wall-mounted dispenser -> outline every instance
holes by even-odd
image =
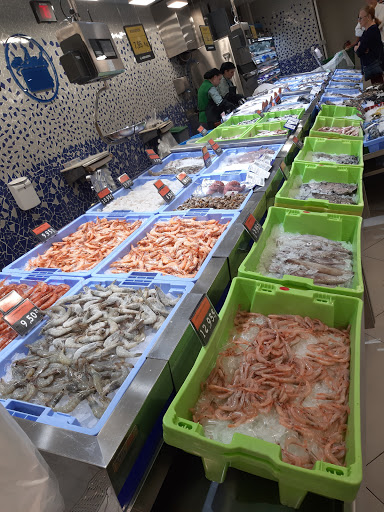
[[[17,178],[8,183],[8,187],[17,204],[21,209],[25,211],[38,206],[41,202],[30,180],[25,177],[20,177],[22,178]]]

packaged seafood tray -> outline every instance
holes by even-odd
[[[302,108],[300,109],[291,108],[291,109],[277,111],[271,112],[271,111],[266,113],[263,118],[259,118],[258,124],[268,122],[274,122],[275,117],[276,118],[280,118],[286,116],[296,116],[300,119],[303,115],[305,113],[305,109]]]
[[[312,164],[300,162],[294,162],[290,172],[289,178],[275,196],[275,206],[286,208],[294,208],[316,212],[335,213],[346,215],[361,215],[364,207],[362,184],[362,180],[363,168],[349,166],[339,167],[317,164]],[[301,184],[309,183],[314,181],[341,184],[351,184],[357,186],[356,194],[356,204],[342,204],[331,202],[324,197],[322,199],[308,198],[304,200],[296,198]]]
[[[12,287],[4,293],[8,293],[13,289],[17,289],[18,284],[25,287],[35,288],[35,292],[31,299],[37,306],[44,310],[55,303],[60,298],[68,296],[72,293],[72,288],[84,281],[81,277],[60,276],[53,274],[49,270],[46,272],[40,269],[24,274],[11,273],[0,272],[0,282],[5,281],[3,285]],[[5,355],[11,350],[14,344],[23,339],[23,336],[17,336],[16,332],[9,328],[9,332],[0,332],[0,353]],[[52,287],[69,288],[65,293],[63,289],[58,293]],[[39,291],[40,286],[37,283],[42,283],[49,285],[49,289],[46,287],[41,287],[41,294]],[[40,323],[30,332],[32,333],[40,329]],[[1,319],[0,324],[6,324]],[[3,345],[5,337],[7,344]],[[23,293],[27,292],[24,288]],[[11,338],[14,338],[10,341],[7,341]]]
[[[313,126],[309,132],[309,136],[312,137],[328,138],[352,140],[363,140],[364,136],[361,126],[361,121],[357,120],[337,118],[327,117],[323,117],[322,115],[318,115]],[[341,131],[330,131],[333,129],[339,130]],[[344,129],[348,126],[348,130]],[[339,132],[344,131],[344,134]]]
[[[160,178],[156,176],[149,176],[145,177],[140,177],[135,179],[131,188],[129,189],[122,188],[113,193],[115,200],[105,206],[99,203],[90,208],[86,213],[97,213],[101,212],[106,213],[116,211],[138,213],[155,214],[163,211],[167,203],[160,196],[154,184]],[[184,188],[175,175],[162,176],[162,181],[177,195]],[[191,179],[194,179],[192,174]]]
[[[334,293],[362,298],[364,290],[361,262],[361,228],[362,220],[359,216],[324,213],[318,213],[278,207],[270,207],[259,239],[240,266],[238,276],[271,282],[302,289],[310,289],[327,293]]]
[[[310,137],[306,137],[304,140],[304,145],[297,155],[295,161],[300,162],[323,163],[331,165],[351,165],[363,167],[363,145],[362,141],[356,141],[340,139],[330,139]]]
[[[207,135],[198,139],[193,143],[198,144],[208,144],[208,141],[211,139],[220,143],[220,141],[233,140],[239,139],[239,138],[243,139],[245,133],[249,130],[249,126],[219,126],[213,130]]]
[[[223,123],[222,123],[221,127],[239,126],[240,127],[244,125],[245,126],[249,127],[249,125],[253,124],[260,120],[261,118],[260,114],[255,113],[254,114],[246,115],[234,115],[232,116]]]
[[[247,184],[247,172],[235,172],[231,173],[208,175],[204,175],[199,177],[191,184],[173,201],[168,206],[165,211],[189,211],[193,210],[197,213],[202,209],[215,211],[220,210],[241,211],[252,196],[254,191],[252,186]],[[194,200],[194,204],[188,208],[178,209],[182,204],[189,200]],[[225,194],[225,187],[229,188],[226,196]],[[233,182],[233,188],[230,182]],[[198,204],[201,203],[201,208]]]
[[[341,118],[346,118],[354,116],[358,116],[361,120],[361,115],[359,111],[355,107],[351,107],[342,105],[329,105],[323,104],[319,115],[326,117]]]
[[[122,212],[112,212],[106,213],[100,212],[99,214],[95,213],[87,213],[79,217],[57,232],[57,234],[45,242],[40,244],[4,268],[3,272],[11,274],[16,273],[30,273],[32,270],[37,271],[51,272],[56,276],[79,276],[84,278],[88,277],[102,265],[102,260],[97,263],[93,268],[85,270],[78,270],[71,272],[64,271],[58,267],[37,267],[29,268],[29,260],[42,256],[56,243],[62,243],[65,238],[70,236],[77,232],[81,225],[90,222],[96,223],[105,219],[108,221],[118,220],[133,224],[141,220],[141,225],[136,229],[139,231],[146,226],[153,216],[152,214],[137,214]],[[78,257],[74,250],[67,246],[67,251],[72,257],[71,264],[75,265],[78,258],[80,264],[89,262],[89,252],[81,253],[82,248],[81,244],[78,244],[79,253]],[[54,259],[60,258],[63,266],[68,264],[68,254],[64,256],[63,249],[63,245],[55,252]],[[123,241],[119,238],[121,233],[117,232],[115,238],[111,232],[111,238],[117,242],[114,248],[108,255],[116,251]],[[100,248],[106,249],[105,234],[103,240],[100,244]],[[135,229],[124,241],[129,241],[135,233]],[[99,252],[95,247],[94,254],[99,258]],[[88,235],[92,238],[92,232]],[[94,243],[94,237],[92,243]]]
[[[360,341],[362,302],[355,298],[309,290],[304,291],[264,282],[237,277],[233,281],[224,305],[219,314],[219,321],[207,346],[202,348],[190,373],[171,404],[163,419],[164,439],[166,443],[202,458],[206,476],[210,480],[221,483],[225,480],[227,469],[231,467],[278,482],[281,504],[298,509],[308,491],[331,498],[349,502],[354,500],[362,480],[362,462],[360,432]],[[350,410],[347,422],[345,466],[317,460],[311,470],[282,461],[282,450],[278,444],[238,432],[234,433],[231,442],[225,443],[205,437],[203,425],[193,422],[192,411],[200,395],[202,383],[206,381],[215,365],[219,354],[225,347],[232,331],[239,308],[244,311],[268,315],[298,315],[319,320],[332,328],[345,329],[350,325],[350,363],[349,367],[350,381],[348,403]]]
[[[137,260],[137,264],[134,270],[131,270],[125,273],[113,273],[111,265],[127,257],[133,248],[137,250],[137,246],[155,227],[157,223],[174,222],[178,218],[189,221],[193,219],[199,221],[223,224],[227,224],[228,230],[236,221],[241,212],[228,212],[211,210],[207,212],[192,212],[187,211],[173,212],[164,212],[153,217],[137,235],[132,237],[127,243],[123,243],[118,250],[105,259],[102,265],[94,272],[93,277],[97,277],[102,275],[107,276],[129,277],[134,276],[137,272],[144,273],[146,272],[142,261]],[[163,274],[158,270],[147,272],[154,277],[156,275],[173,281],[175,280],[185,282],[196,282],[199,278],[226,234],[225,229],[217,238],[215,243],[196,273],[191,277],[179,277],[169,273]],[[159,266],[162,262],[164,256],[160,253],[156,256],[159,260]],[[200,234],[197,234],[197,243],[201,243]],[[169,238],[169,242],[174,246],[174,240],[169,237],[162,238]],[[187,261],[187,256],[183,256],[183,261]],[[147,251],[149,251],[149,241]],[[177,260],[174,265],[177,266]],[[152,245],[156,244],[152,241]],[[178,273],[178,270],[173,273]]]
[[[257,147],[225,149],[222,155],[201,175],[210,174],[218,174],[231,173],[235,171],[247,171],[251,164],[257,164],[258,161],[262,162],[266,161],[271,167],[284,144],[270,144]]]
[[[285,121],[273,121],[273,119],[266,122],[260,122],[256,124],[250,128],[242,135],[241,139],[247,139],[261,137],[283,137],[283,138],[288,136],[288,130],[284,127]]]
[[[158,176],[170,179],[175,175],[181,172],[187,172],[192,179],[194,175],[199,175],[200,171],[204,171],[205,167],[200,148],[196,148],[195,152],[192,147],[188,152],[171,153],[171,154],[163,159],[162,163],[149,168],[147,171],[140,175],[140,178]],[[215,154],[210,151],[212,162],[216,159]],[[201,135],[197,135],[192,141],[201,140]],[[169,172],[163,171],[165,167],[169,167]]]
[[[177,312],[185,297],[191,292],[193,284],[159,279],[137,277],[132,279],[115,276],[111,278],[90,278],[74,286],[69,295],[77,295],[83,292],[88,294],[90,289],[99,291],[110,286],[133,289],[156,289],[169,298],[180,298],[176,304],[169,307],[169,314],[158,330],[149,328],[144,331],[145,340],[141,342],[133,349],[140,352],[124,359],[127,369],[131,368],[113,396],[109,393],[106,395],[109,403],[102,414],[95,416],[85,400],[80,404],[76,405],[73,411],[67,412],[70,407],[57,401],[58,406],[48,407],[39,403],[39,398],[26,401],[13,398],[11,393],[1,397],[5,400],[4,405],[11,415],[22,417],[34,421],[94,436],[98,434],[125,392],[131,384],[144,362],[150,351],[161,338],[163,332]],[[2,379],[0,389],[9,382],[12,361],[23,357],[29,350],[28,346],[32,346],[42,338],[39,331],[46,326],[47,322],[42,322],[39,327],[18,342],[13,344],[12,349],[5,352],[0,352],[0,375]],[[85,369],[81,370],[77,367],[78,361],[83,363],[89,352],[76,359],[75,353],[70,355],[66,347],[65,358],[65,364],[71,366],[72,372],[81,371],[85,376]],[[98,361],[92,351],[92,359],[86,359],[89,371],[101,371],[98,367],[98,363],[104,361],[108,367],[108,357]],[[112,358],[112,363],[116,371],[119,367],[116,360],[123,356],[115,354]],[[48,353],[53,357],[55,352],[53,346]],[[51,389],[44,386],[41,391],[47,389],[46,393],[50,393]],[[56,385],[54,379],[50,386]],[[68,364],[68,358],[73,360]],[[65,316],[64,321],[69,317]]]

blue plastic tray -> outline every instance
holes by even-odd
[[[7,280],[6,284],[10,284],[14,283],[21,284],[26,284],[31,286],[35,285],[37,281],[41,281],[51,285],[56,285],[65,284],[70,286],[71,289],[61,297],[64,297],[72,294],[72,289],[84,281],[81,277],[63,276],[53,275],[50,273],[41,273],[37,271],[31,271],[31,272],[23,274],[12,273],[12,275],[7,273],[0,273],[0,281],[5,279]],[[23,336],[18,336],[5,347],[0,352],[2,356],[11,351],[14,344],[23,339]],[[31,332],[30,334],[40,329],[41,324],[38,324]]]
[[[142,174],[140,177],[144,177],[148,178],[149,176],[151,179],[158,178],[177,179],[174,175],[170,174],[166,174],[159,176],[152,176],[149,174],[149,170],[157,173],[161,171],[169,162],[181,159],[182,158],[202,156],[201,148],[196,148],[196,150],[194,151],[177,153],[173,153],[168,156],[164,159],[162,164],[156,165],[152,167]],[[188,175],[193,179],[194,176],[198,176],[201,172],[205,170],[205,167],[203,163],[201,171],[199,173]],[[218,159],[215,157],[213,152],[210,152],[212,161]],[[201,136],[200,134],[195,138],[200,138]]]
[[[384,136],[371,140],[364,140],[364,147],[366,147],[370,153],[378,151],[384,149]]]
[[[154,184],[160,177],[152,176],[147,176],[143,177],[142,175],[135,179],[132,187],[129,189],[122,188],[115,192],[113,194],[116,199],[120,197],[128,195],[130,191],[142,185],[143,185],[149,181],[153,181]],[[142,213],[153,215],[162,211],[163,211],[167,204],[164,200],[164,205],[155,210],[151,212],[134,212],[131,210],[115,210],[127,213],[133,213],[139,215]],[[90,208],[86,213],[103,213],[103,207],[101,203],[97,203],[97,204]],[[168,175],[162,177],[165,178],[176,183],[178,181],[175,175]],[[181,191],[177,192],[173,190],[176,196]],[[110,212],[104,212],[107,213],[112,213]],[[172,185],[171,187],[172,191]]]
[[[52,244],[60,241],[65,237],[75,232],[78,227],[82,224],[89,221],[95,221],[97,217],[101,218],[116,219],[124,219],[128,221],[134,221],[139,219],[143,221],[141,227],[137,230],[141,230],[153,216],[152,214],[144,214],[138,213],[136,214],[124,212],[114,212],[104,213],[100,212],[100,214],[92,213],[87,213],[79,217],[63,228],[53,237],[47,241],[38,245],[27,253],[19,258],[3,269],[3,272],[10,273],[29,273],[32,271],[24,269],[30,259],[35,257],[44,253],[50,248]],[[92,269],[88,270],[73,272],[64,272],[59,269],[50,269],[44,268],[44,270],[53,270],[55,275],[72,276],[79,276],[85,278],[90,277],[95,270],[99,268],[102,263],[102,261]],[[134,233],[126,240],[129,241],[136,234]]]
[[[130,277],[131,275],[147,273],[142,271],[140,272],[131,271],[127,273],[121,273],[115,274],[110,272],[110,265],[114,262],[123,258],[131,249],[131,245],[136,245],[138,241],[144,238],[152,229],[157,222],[170,220],[173,217],[193,217],[197,220],[217,220],[221,223],[230,222],[226,229],[219,238],[194,278],[182,278],[169,275],[164,275],[159,272],[149,272],[153,277],[158,276],[170,280],[180,282],[196,282],[199,278],[213,256],[216,249],[224,238],[227,232],[239,216],[241,212],[229,212],[210,210],[203,213],[196,211],[191,212],[187,211],[173,212],[166,212],[159,214],[152,218],[150,222],[134,236],[129,241],[122,243],[118,250],[105,259],[100,266],[96,269],[92,275],[93,277],[104,276]]]
[[[335,104],[343,104],[344,101],[348,100],[348,98],[344,98],[329,96],[330,92],[329,91],[327,95],[326,93],[321,97],[320,102],[321,104],[327,102],[325,101],[329,101]]]
[[[246,171],[250,164],[239,164],[238,169],[232,169],[227,171],[223,171],[220,167],[225,162],[226,156],[231,155],[237,155],[254,151],[264,148],[272,149],[275,153],[272,158],[271,165],[272,165],[283,145],[284,144],[276,144],[272,145],[268,145],[248,147],[229,149],[224,150],[222,155],[204,172],[200,176],[204,177],[209,174],[222,174],[229,173]]]
[[[208,179],[224,181],[230,181],[235,180],[240,182],[245,181],[247,174],[246,172],[226,172],[222,174],[206,175],[198,177],[194,182],[184,189],[180,195],[166,207],[165,211],[176,211],[178,206],[179,206],[186,200],[191,197],[192,194],[202,182],[204,179]],[[248,193],[244,193],[244,200],[239,208],[231,210],[219,210],[222,211],[228,212],[237,211],[241,211],[252,196],[254,191],[252,188]],[[178,212],[187,211],[194,211],[195,214],[203,210],[205,211],[208,209],[202,209],[194,208],[196,209],[182,210],[178,210]],[[211,212],[220,211],[216,209],[211,209]]]
[[[76,294],[85,286],[92,288],[98,283],[107,286],[113,282],[118,286],[134,288],[152,287],[156,285],[165,293],[170,293],[174,295],[181,295],[180,299],[140,357],[124,382],[117,392],[103,415],[92,428],[82,427],[77,419],[69,414],[55,413],[51,408],[12,399],[7,400],[3,403],[12,415],[74,431],[90,435],[97,435],[107,420],[145,361],[148,354],[159,339],[165,328],[174,316],[186,295],[192,290],[193,284],[162,279],[131,279],[118,276],[111,278],[91,278],[73,287],[71,294]],[[16,353],[29,353],[26,345],[36,342],[40,337],[39,333],[45,322],[42,322],[38,329],[28,335],[17,343],[13,345],[12,350],[5,354],[4,350],[0,352],[0,376],[4,376],[7,367]]]

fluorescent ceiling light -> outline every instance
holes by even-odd
[[[167,2],[167,7],[170,8],[181,8],[187,5],[188,5],[188,1],[184,0],[169,0],[171,1]]]
[[[129,0],[129,4],[131,5],[135,5],[146,6],[151,4],[155,2],[157,0]]]

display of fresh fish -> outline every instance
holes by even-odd
[[[155,176],[171,174],[179,174],[180,172],[184,172],[188,174],[194,174],[198,172],[205,167],[204,161],[202,155],[197,157],[189,157],[179,158],[168,163],[159,171],[149,170],[148,174]]]
[[[359,128],[357,127],[351,126],[347,126],[345,127],[321,127],[317,129],[318,131],[325,132],[337,133],[350,136],[359,136]]]
[[[85,399],[88,403],[91,417],[101,417],[111,400],[111,393],[121,386],[142,351],[148,337],[158,330],[179,298],[165,294],[159,287],[136,289],[111,284],[107,286],[84,287],[80,294],[61,299],[47,311],[49,319],[40,332],[42,337],[29,346],[28,354],[12,363],[11,368],[12,377],[0,380],[0,396],[5,399],[10,398],[31,402],[50,407],[55,411],[77,415],[76,409]]]
[[[193,410],[193,421],[202,424],[206,437],[228,444],[236,432],[281,445],[283,461],[304,468],[312,469],[317,460],[341,466],[345,464],[346,445],[345,440],[349,410],[348,404],[350,347],[349,328],[337,329],[307,316],[271,314],[267,316],[239,310],[234,321],[234,328],[222,350],[218,355],[215,366],[206,380],[201,386],[202,392]]]
[[[194,277],[217,241],[226,228],[229,222],[221,224],[218,220],[199,221],[195,218],[173,217],[169,220],[157,222],[148,234],[138,242],[136,246],[131,246],[131,250],[120,260],[111,264],[111,273],[126,273],[130,271],[149,272],[159,272],[164,275],[168,274],[184,278]]]
[[[102,218],[98,218],[94,221],[89,221],[79,226],[76,231],[68,236],[63,238],[61,242],[56,242],[43,254],[29,260],[26,266],[26,271],[38,267],[49,268],[56,268],[60,269],[64,272],[72,272],[92,269],[100,262],[114,249],[137,229],[141,226],[142,221],[138,220],[131,222],[125,220]]]
[[[357,184],[334,183],[330,182],[321,182],[311,181],[311,182],[302,184],[298,192],[294,197],[297,199],[304,200],[311,198],[320,199],[326,199],[332,203],[341,204],[357,204],[357,200],[356,196],[357,190]]]
[[[70,286],[65,284],[53,285],[38,281],[35,285],[31,286],[24,283],[7,283],[6,278],[0,282],[0,299],[4,297],[12,291],[16,291],[21,297],[28,298],[38,307],[42,310],[49,308],[52,305],[70,289]],[[19,335],[0,317],[0,351]]]
[[[359,165],[360,161],[358,156],[353,155],[341,154],[330,154],[322,152],[313,152],[312,157],[313,162],[330,162],[337,163],[343,165]]]
[[[261,136],[270,136],[287,135],[288,133],[289,132],[285,129],[280,129],[276,130],[262,130],[256,132],[258,133],[254,136],[260,137]]]
[[[177,207],[177,210],[198,209],[206,209],[206,208],[231,210],[232,209],[238,209],[244,201],[246,196],[240,193],[235,193],[226,196],[216,197],[208,196],[204,197],[192,196]]]

